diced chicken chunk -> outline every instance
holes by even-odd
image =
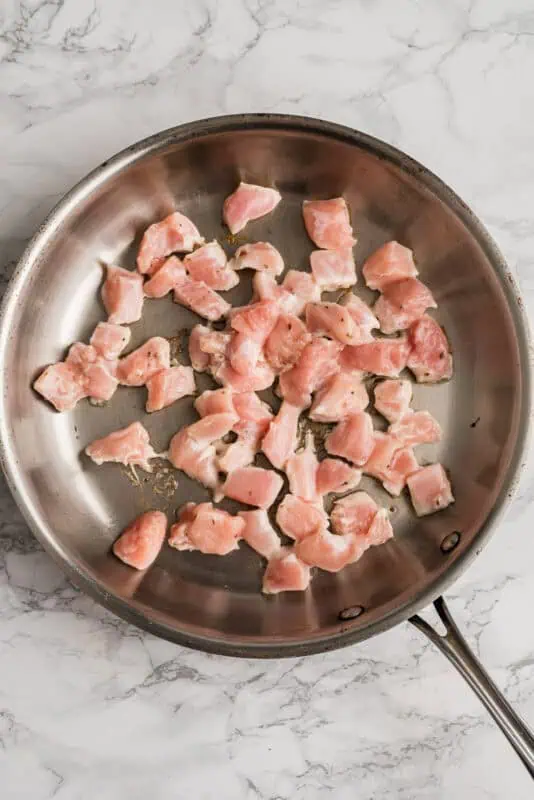
[[[394,496],[398,496],[406,484],[407,477],[420,468],[411,447],[404,446],[402,442],[392,435],[375,432],[375,445],[371,455],[364,467],[364,472],[380,480],[387,491]]]
[[[284,372],[291,368],[299,359],[304,348],[311,340],[311,336],[303,322],[297,316],[290,314],[281,314],[265,343],[264,350],[266,360],[276,372]]]
[[[326,529],[322,529],[296,543],[295,550],[298,557],[311,567],[315,566],[330,572],[337,572],[360,557],[360,549],[357,538],[349,535],[343,536],[333,534]]]
[[[169,539],[169,545],[179,550],[197,550],[205,554],[220,555],[226,555],[236,549],[241,538],[245,525],[244,521],[238,516],[234,516],[223,510],[213,507],[212,502],[198,504],[188,503],[182,508],[177,522],[171,528]]]
[[[236,234],[245,228],[248,222],[262,217],[272,212],[281,200],[281,195],[277,190],[270,188],[241,182],[235,191],[225,199],[223,206],[223,220],[232,234]]]
[[[310,332],[317,334],[322,334],[338,341],[343,344],[353,344],[359,339],[357,330],[352,316],[347,308],[336,303],[330,302],[323,302],[319,303],[307,303],[305,314],[306,324]]]
[[[296,449],[297,439],[298,421],[302,409],[284,400],[275,418],[271,422],[268,430],[261,443],[262,450],[273,466],[279,469],[283,469],[288,459]]]
[[[293,313],[298,316],[302,314],[308,302],[319,302],[321,298],[321,288],[316,282],[310,273],[297,270],[289,270],[285,276],[281,287],[293,297],[292,307],[284,309]]]
[[[303,201],[303,214],[304,222],[308,235],[317,247],[328,250],[340,250],[351,248],[355,243],[346,201],[341,197],[325,200]]]
[[[254,243],[248,243],[239,247],[229,265],[235,270],[251,269],[257,271],[264,271],[278,277],[284,271],[284,262],[282,257],[278,250],[272,245],[266,242],[258,242]]]
[[[221,245],[215,240],[200,247],[185,257],[183,263],[191,279],[201,281],[214,290],[223,291],[230,290],[238,284],[239,278],[232,266],[227,261],[227,257]]]
[[[393,423],[401,419],[404,415],[408,413],[410,404],[412,397],[412,385],[409,380],[393,379],[382,381],[374,387],[375,406],[376,410],[390,422]]]
[[[336,425],[334,429],[327,437],[325,443],[327,453],[345,458],[357,466],[361,466],[367,462],[374,448],[374,437],[371,417],[366,412],[358,412],[347,417]]]
[[[150,413],[160,410],[172,404],[176,401],[186,396],[194,394],[196,388],[193,371],[192,367],[180,366],[175,366],[162,369],[154,375],[147,379],[146,384],[148,392],[148,396],[146,404],[146,411]]]
[[[113,545],[113,553],[126,564],[139,570],[147,569],[156,559],[164,542],[167,526],[167,518],[161,511],[149,511],[140,515],[126,528]]]
[[[229,303],[225,300],[215,291],[202,281],[195,281],[188,277],[184,277],[177,282],[174,287],[174,300],[188,308],[200,316],[211,321],[216,321],[227,315],[231,307]]]
[[[233,401],[234,395],[230,389],[225,388],[214,390],[206,390],[195,400],[194,404],[199,416],[204,417],[212,414],[227,413],[234,414],[235,410]]]
[[[339,250],[319,250],[313,251],[310,255],[310,263],[312,275],[322,291],[332,291],[353,286],[357,281],[354,258],[351,247]]]
[[[348,346],[344,348],[340,358],[341,368],[347,370],[360,370],[387,377],[397,377],[406,366],[410,352],[410,345],[404,337],[395,339],[378,339],[372,342],[356,346]]]
[[[291,494],[304,500],[312,502],[318,499],[317,485],[316,481],[318,465],[312,434],[308,432],[304,448],[290,456],[286,463],[285,470],[288,478]]]
[[[362,411],[368,406],[369,400],[366,388],[358,374],[340,372],[329,379],[316,393],[309,414],[310,419],[319,422],[337,422],[352,414]]]
[[[205,326],[198,324],[192,328],[189,336],[188,347],[189,357],[194,370],[203,372],[208,369],[210,362],[210,356],[202,347],[202,343],[205,335],[210,333],[210,329]]]
[[[321,529],[327,528],[328,520],[325,512],[321,504],[308,502],[291,494],[286,494],[278,507],[276,515],[276,522],[284,534],[295,541],[299,541]]]
[[[419,444],[440,442],[442,435],[442,431],[440,425],[429,412],[424,410],[407,413],[389,427],[389,433],[394,436],[408,446],[414,446]]]
[[[388,284],[384,288],[383,293],[374,306],[373,310],[380,323],[380,327],[383,333],[390,334],[406,329],[414,322],[420,319],[428,308],[436,308],[437,305],[430,291],[425,285],[415,278],[410,278]]]
[[[321,388],[331,376],[339,372],[339,356],[342,346],[337,342],[321,337],[315,337],[303,350],[299,359],[294,367],[280,376],[279,391],[283,398],[294,405],[303,408],[311,405],[311,394]]]
[[[279,537],[270,522],[267,512],[263,509],[255,509],[257,510],[243,511],[239,512],[238,516],[245,521],[245,526],[242,532],[242,537],[250,547],[260,555],[267,559],[271,559],[281,548],[281,542]]]
[[[252,466],[238,468],[228,475],[222,489],[224,495],[245,504],[267,509],[273,504],[283,485],[282,477],[270,470]]]
[[[352,344],[356,345],[374,341],[373,340],[372,330],[379,328],[379,323],[369,307],[365,302],[351,292],[348,292],[340,301],[341,305],[347,308],[353,319],[355,324],[354,336],[355,338]]]
[[[77,371],[80,380],[84,388],[85,396],[89,397],[95,402],[105,402],[111,399],[118,385],[116,374],[116,361],[110,361],[102,357],[93,346],[77,342],[70,347],[65,363]]]
[[[105,437],[95,440],[85,448],[86,454],[98,465],[108,462],[122,463],[126,466],[138,466],[147,472],[151,472],[150,460],[159,457],[150,444],[149,434],[141,423],[135,422],[124,428],[111,433]]]
[[[232,314],[230,325],[236,333],[231,341],[228,353],[230,363],[233,369],[240,374],[248,376],[254,372],[265,342],[272,330],[277,320],[279,312],[276,303],[270,300],[266,300],[250,304],[239,309]]]
[[[303,591],[308,588],[310,580],[310,568],[301,561],[291,547],[284,547],[268,561],[266,570],[264,574],[262,591],[266,594],[276,594],[285,591]]]
[[[101,356],[107,360],[113,361],[117,359],[129,342],[131,337],[130,329],[113,323],[105,322],[101,322],[97,324],[89,342]]]
[[[226,436],[233,428],[238,419],[237,415],[232,413],[220,413],[209,415],[194,423],[179,430],[171,440],[169,447],[169,459],[176,468],[183,471],[192,478],[197,480],[207,487],[214,489],[218,486],[217,454],[214,443]]]
[[[116,324],[129,324],[137,321],[142,317],[143,303],[143,277],[137,273],[115,266],[109,265],[107,269],[106,277],[101,292],[102,301],[108,314],[108,322]]]
[[[47,367],[34,382],[33,388],[40,394],[60,412],[72,410],[80,400],[87,396],[85,391],[83,379],[75,368],[63,362],[58,362]]]
[[[256,364],[252,373],[248,375],[243,375],[235,370],[229,362],[225,361],[219,366],[211,370],[213,377],[224,386],[231,388],[234,392],[239,393],[254,391],[261,391],[270,387],[273,383],[276,377],[274,372],[270,366],[264,361],[260,359]]]
[[[417,516],[425,516],[440,511],[454,502],[451,486],[446,473],[442,465],[438,463],[423,467],[408,477],[407,482],[413,506]]]
[[[171,291],[173,291],[178,284],[186,279],[186,271],[184,265],[177,256],[169,256],[152,276],[144,285],[144,293],[146,297],[153,298],[162,298]]]
[[[414,374],[419,383],[431,383],[452,378],[453,363],[447,338],[443,330],[435,320],[428,315],[424,315],[421,319],[414,323],[409,329],[409,341],[411,348],[407,363],[408,367]]]
[[[395,241],[390,241],[383,245],[370,256],[366,261],[363,268],[363,276],[368,287],[375,290],[383,291],[384,287],[396,281],[416,277],[418,273],[414,263],[412,251]]]
[[[148,227],[143,236],[137,258],[137,266],[140,273],[147,274],[153,274],[162,264],[166,257],[175,252],[190,252],[197,245],[204,244],[204,239],[200,234],[193,222],[180,212],[174,212],[159,222]]]
[[[378,511],[378,507],[374,500],[365,492],[358,491],[336,501],[332,510],[330,518],[334,531],[342,536],[349,535],[360,537],[366,535]]]
[[[120,360],[117,370],[117,376],[121,384],[131,386],[142,386],[153,376],[158,372],[170,366],[170,346],[168,341],[161,337],[152,337],[141,346]]]
[[[362,471],[350,465],[345,462],[335,458],[325,458],[320,462],[317,470],[316,481],[317,493],[321,496],[331,493],[339,493],[351,491],[357,487],[360,482],[362,475]]]

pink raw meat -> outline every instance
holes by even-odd
[[[245,244],[239,247],[230,263],[231,267],[235,270],[251,269],[257,271],[263,271],[275,276],[279,276],[284,271],[284,262],[282,257],[278,250],[272,245],[266,242],[258,242]]]
[[[406,366],[410,352],[410,345],[406,339],[402,337],[395,339],[378,339],[372,342],[356,346],[348,346],[344,348],[340,358],[341,368],[347,370],[360,370],[387,377],[397,377]]]
[[[372,289],[383,291],[385,285],[408,278],[415,278],[418,273],[414,263],[412,251],[395,241],[390,241],[383,245],[370,256],[366,261],[363,268],[363,273],[367,286]]]
[[[248,222],[262,217],[268,214],[277,206],[281,199],[280,193],[274,189],[266,187],[241,182],[235,191],[225,199],[223,206],[223,220],[232,234],[238,233],[246,226]]]
[[[319,250],[313,251],[310,255],[310,263],[312,275],[322,291],[332,291],[353,286],[357,281],[354,258],[352,248],[348,248],[339,250]]]
[[[415,278],[410,278],[388,284],[384,288],[383,293],[373,307],[373,311],[380,322],[380,327],[383,333],[390,334],[406,329],[414,322],[421,318],[428,308],[436,308],[437,305],[430,291],[425,285]]]
[[[101,292],[102,301],[108,314],[108,322],[118,324],[129,324],[137,321],[142,317],[143,303],[143,277],[137,273],[115,266],[108,266],[105,280]]]
[[[339,355],[342,348],[339,343],[322,337],[315,337],[303,350],[299,359],[294,367],[280,376],[279,387],[279,392],[284,399],[295,405],[303,408],[311,405],[311,394],[321,388],[331,376],[339,372]]]
[[[93,346],[77,342],[70,347],[65,363],[76,371],[84,388],[85,396],[89,397],[96,402],[105,402],[111,399],[118,385],[115,375],[117,362],[104,359]]]
[[[193,222],[180,212],[174,212],[159,222],[148,227],[143,236],[137,258],[137,265],[139,272],[151,274],[159,268],[167,256],[176,252],[189,252],[197,245],[205,243]]]
[[[378,506],[375,502],[366,492],[358,491],[336,501],[331,512],[331,520],[333,528],[338,534],[343,535],[361,536],[367,534],[368,531],[378,510]]]
[[[211,321],[216,321],[227,315],[231,307],[229,303],[225,300],[215,291],[202,281],[195,281],[188,277],[183,277],[174,285],[174,298],[175,302],[179,303],[190,309],[195,313]]]
[[[245,504],[267,509],[273,504],[283,485],[283,481],[281,477],[271,470],[264,469],[259,467],[249,466],[237,469],[228,475],[222,489],[224,495]]]
[[[215,489],[219,484],[216,457],[216,450],[214,443],[221,439],[232,430],[238,419],[236,414],[228,413],[210,414],[194,423],[179,430],[172,438],[169,447],[169,459],[174,466],[200,482],[208,488]]]
[[[236,549],[241,538],[245,525],[242,519],[212,505],[208,502],[199,504],[189,503],[182,508],[177,522],[171,528],[169,539],[169,545],[179,550],[197,550],[205,554],[226,555]]]
[[[308,432],[304,448],[290,456],[285,465],[285,471],[287,475],[291,494],[304,500],[313,502],[318,499],[317,485],[316,480],[318,465],[312,434]]]
[[[320,390],[316,392],[309,414],[310,419],[319,422],[337,422],[352,414],[362,411],[368,406],[369,400],[366,388],[358,374],[340,372],[329,379]]]
[[[170,346],[168,341],[161,337],[152,337],[141,346],[120,360],[117,370],[117,376],[121,384],[131,386],[142,386],[154,375],[161,370],[170,367]]]
[[[204,282],[208,286],[215,290],[226,291],[236,286],[239,281],[239,277],[230,264],[227,263],[227,257],[223,249],[217,241],[213,241],[204,245],[185,256],[183,263],[191,279]]]
[[[442,435],[442,431],[440,425],[428,411],[411,411],[402,416],[399,420],[392,424],[389,429],[389,433],[394,436],[408,446],[413,446],[426,443],[435,443],[441,441]]]
[[[411,348],[407,363],[408,368],[412,371],[419,383],[431,383],[452,378],[453,366],[452,357],[448,340],[444,332],[437,322],[428,315],[424,315],[421,319],[414,323],[409,329],[409,341]]]
[[[451,486],[446,473],[442,465],[438,463],[423,467],[408,477],[407,482],[413,506],[417,516],[424,516],[442,510],[454,502]]]
[[[327,452],[333,455],[341,456],[357,466],[361,466],[366,463],[373,450],[374,444],[373,428],[371,417],[366,412],[359,412],[348,416],[340,422],[336,426],[326,439],[325,444]]]
[[[150,460],[159,457],[150,444],[149,434],[141,423],[135,422],[124,428],[111,433],[105,437],[94,441],[85,448],[86,454],[98,465],[108,462],[122,463],[126,466],[138,466],[147,472],[151,472]]]
[[[295,541],[299,541],[321,529],[327,528],[328,520],[322,504],[309,502],[288,493],[284,497],[277,510],[276,517],[276,522],[284,534]]]
[[[264,509],[256,509],[248,511],[242,511],[238,513],[238,517],[245,521],[245,526],[242,532],[242,537],[248,545],[264,558],[271,559],[280,550],[281,544],[280,538],[272,526],[267,513]]]
[[[309,586],[310,578],[310,568],[299,559],[292,547],[283,547],[275,554],[271,558],[268,563],[264,574],[262,591],[266,594],[276,594],[285,591],[303,591]]]
[[[192,367],[180,366],[175,366],[162,369],[146,381],[148,396],[146,404],[146,411],[149,413],[161,410],[178,400],[188,395],[193,395],[196,389],[193,371]]]
[[[183,264],[177,256],[170,256],[159,268],[144,285],[144,293],[146,297],[153,298],[162,298],[176,287],[186,276],[186,271]]]
[[[303,214],[304,222],[308,235],[317,247],[329,250],[341,250],[350,248],[355,244],[346,201],[341,197],[325,200],[303,201]]]
[[[353,344],[359,341],[358,332],[352,316],[347,308],[337,303],[329,302],[323,302],[319,303],[308,303],[305,312],[306,325],[311,333],[326,335],[327,336],[338,341],[343,344]]]
[[[90,343],[104,359],[111,361],[115,361],[130,341],[131,335],[130,329],[113,323],[105,322],[100,322],[96,326],[90,339]]]
[[[283,401],[277,415],[271,422],[268,430],[261,443],[262,450],[273,466],[279,469],[283,469],[288,459],[294,451],[297,443],[298,420],[302,409],[287,402]]]
[[[411,448],[406,446],[392,435],[375,432],[375,445],[371,455],[364,467],[364,472],[371,475],[381,481],[385,489],[394,496],[399,496],[406,483],[407,477],[420,467]]]
[[[356,340],[352,341],[354,345],[367,343],[373,341],[372,330],[379,328],[379,323],[369,307],[365,302],[351,292],[349,292],[340,300],[340,304],[348,310],[352,317],[355,324],[354,336]]]
[[[316,483],[317,493],[321,496],[331,493],[340,493],[350,491],[356,488],[360,482],[362,475],[361,470],[349,465],[345,462],[335,458],[325,458],[319,464],[316,476]]]
[[[402,418],[409,410],[410,403],[412,398],[412,384],[407,380],[395,379],[383,380],[374,387],[375,406],[376,410],[384,416],[389,422],[393,423]]]
[[[264,350],[266,360],[276,372],[284,372],[291,368],[299,359],[304,348],[311,340],[311,336],[303,322],[297,316],[290,314],[281,314],[265,343]]]
[[[300,560],[311,567],[315,566],[330,572],[337,572],[358,559],[362,553],[357,537],[347,535],[343,536],[333,534],[324,528],[296,543],[295,548],[296,553]]]
[[[80,400],[87,396],[85,391],[83,378],[77,369],[63,362],[49,365],[33,383],[33,388],[40,394],[60,412],[72,410]]]
[[[126,564],[139,570],[147,569],[156,559],[164,542],[167,526],[167,518],[161,511],[148,511],[140,515],[126,528],[113,545],[113,553]]]

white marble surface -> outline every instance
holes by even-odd
[[[319,116],[352,125],[390,141],[430,166],[465,198],[486,222],[518,275],[528,305],[534,315],[534,223],[534,8],[531,0],[358,0],[152,0],[148,2],[125,0],[5,0],[0,5],[0,248],[4,282],[33,229],[71,184],[111,153],[152,132],[194,118],[236,111],[288,111]],[[351,650],[279,663],[235,661],[183,650],[129,627],[74,590],[29,534],[5,488],[0,495],[0,792],[1,800],[183,798],[195,800],[424,798],[428,800],[526,800],[534,795],[531,779],[469,690],[438,653],[407,624]],[[534,724],[534,556],[532,472],[526,473],[520,492],[500,533],[449,595],[452,608],[489,670],[524,716]]]

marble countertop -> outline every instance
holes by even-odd
[[[27,0],[4,3],[0,9],[0,245],[3,286],[32,231],[67,188],[107,156],[152,132],[195,118],[240,111],[284,111],[317,116],[351,125],[389,141],[428,165],[463,196],[489,227],[519,278],[529,312],[534,316],[534,224],[530,218],[534,202],[534,14],[529,0],[484,0],[369,2],[365,0],[155,0]],[[0,788],[2,800],[182,798],[197,800],[313,800],[317,798],[523,800],[532,797],[532,780],[477,700],[439,653],[407,624],[358,646],[325,655],[279,662],[233,660],[185,650],[138,631],[112,616],[73,588],[29,533],[5,486],[0,493]],[[528,468],[506,522],[473,567],[449,592],[450,606],[486,666],[520,713],[534,724],[534,644],[530,611],[534,606],[533,470]]]

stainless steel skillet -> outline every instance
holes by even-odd
[[[483,671],[455,627],[440,596],[484,546],[510,496],[522,460],[530,413],[530,380],[527,329],[516,291],[500,253],[478,220],[447,186],[411,158],[372,137],[331,123],[282,115],[241,115],[201,121],[165,131],[135,145],[101,165],[71,191],[44,222],[21,259],[2,306],[0,324],[0,432],[2,464],[11,489],[33,532],[76,584],[108,608],[134,624],[179,643],[217,653],[252,657],[302,655],[355,643],[408,618],[431,638],[468,679],[534,775],[534,740]],[[369,479],[362,485],[391,510],[397,537],[338,575],[318,574],[309,592],[266,598],[259,593],[262,564],[246,547],[224,559],[165,550],[148,574],[136,574],[109,555],[110,544],[123,526],[145,508],[158,507],[170,513],[184,501],[206,499],[201,488],[162,465],[153,476],[135,480],[114,464],[96,468],[81,454],[88,441],[141,418],[157,448],[163,450],[177,428],[195,418],[189,399],[151,417],[144,413],[144,391],[120,389],[106,409],[82,404],[71,414],[58,415],[38,399],[29,386],[41,367],[59,358],[73,340],[85,340],[104,313],[97,300],[103,262],[131,266],[143,228],[178,207],[193,218],[207,237],[220,239],[232,251],[220,222],[221,202],[239,179],[278,186],[285,198],[273,215],[246,228],[247,239],[271,241],[281,250],[289,267],[306,269],[311,246],[304,233],[300,210],[303,198],[345,195],[359,239],[355,253],[358,263],[384,240],[396,238],[414,249],[423,279],[439,302],[438,316],[452,341],[456,375],[448,385],[416,388],[415,405],[430,409],[447,432],[442,446],[419,453],[422,460],[439,457],[452,473],[457,503],[442,513],[417,521],[404,498],[393,501]],[[133,347],[155,332],[173,339],[178,349],[196,317],[168,300],[149,301],[142,321],[133,326]],[[419,610],[434,600],[448,632],[442,637],[416,615]],[[251,287],[244,282],[228,296],[235,303],[248,300]]]

